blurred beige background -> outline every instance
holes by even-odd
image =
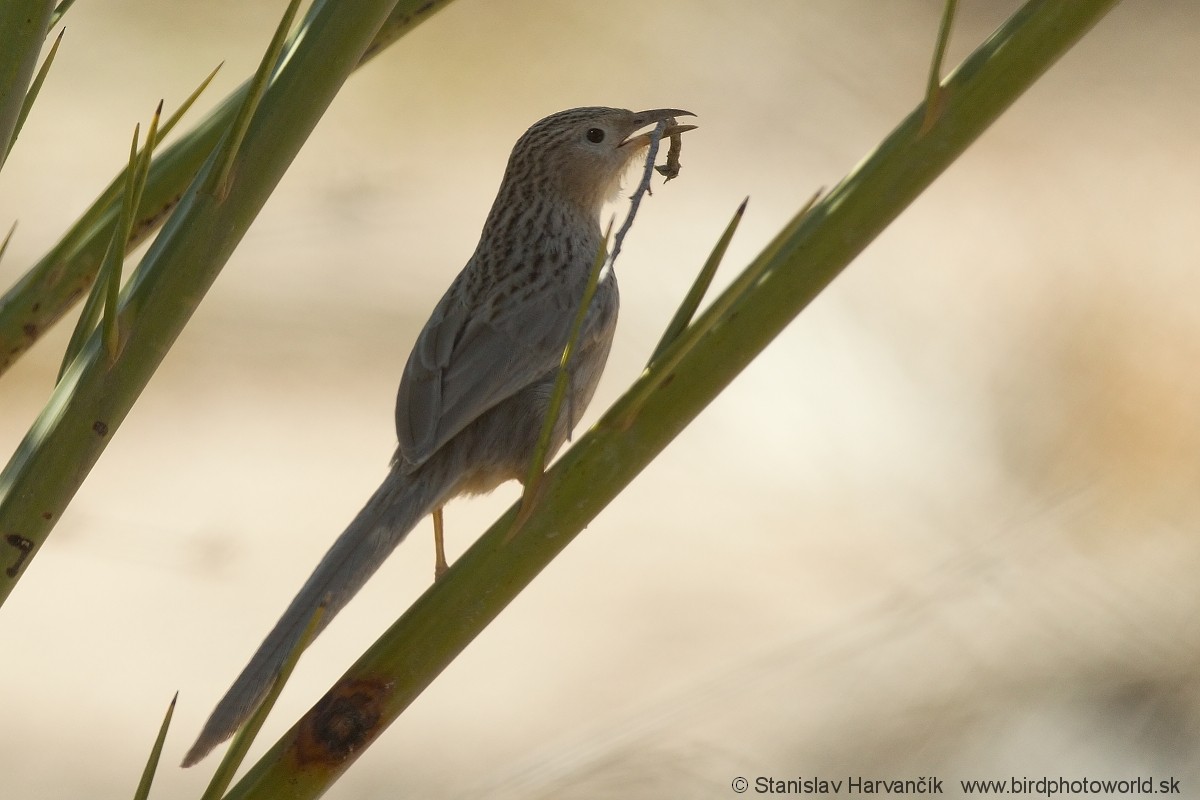
[[[937,182],[487,630],[327,796],[332,797],[729,797],[732,777],[942,777],[952,797],[959,778],[1179,776],[1186,796],[1200,796],[1200,585],[1200,369],[1197,253],[1200,7],[1162,0],[1123,3]],[[337,533],[378,483],[393,448],[392,401],[402,365],[425,316],[471,251],[513,141],[536,118],[579,104],[693,109],[702,128],[687,137],[681,177],[645,202],[621,261],[622,327],[590,421],[631,382],[729,215],[747,193],[750,209],[726,261],[725,280],[748,261],[819,186],[832,186],[919,102],[942,3],[932,0],[565,2],[460,0],[372,63],[349,82],[2,612],[1,776],[12,798],[130,797],[170,694],[182,692],[155,797],[197,797],[211,768],[175,769],[202,720]],[[212,105],[254,68],[284,3],[88,0],[70,12],[60,58],[0,180],[0,226],[21,222],[0,274],[5,287],[44,251],[115,173],[135,120],[146,120],[160,96],[173,108],[219,60],[227,62],[205,102]],[[420,528],[306,656],[254,751],[265,749],[430,582],[433,547]],[[45,400],[70,327],[63,324],[0,382],[0,451],[11,453]],[[447,514],[452,555],[462,551],[517,494],[511,486],[486,499],[455,502]],[[955,64],[1017,7],[1018,2],[962,2],[948,62]]]

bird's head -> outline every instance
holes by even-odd
[[[566,200],[594,217],[598,217],[602,206],[619,191],[621,179],[631,164],[642,155],[651,142],[651,134],[647,129],[678,116],[693,116],[690,112],[677,109],[657,109],[638,112],[604,107],[584,107],[559,112],[537,122],[518,140],[511,155],[504,182],[509,189],[518,189],[514,184],[528,181],[526,202],[550,199]],[[664,137],[692,129],[696,126],[671,123],[664,132]]]

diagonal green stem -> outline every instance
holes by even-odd
[[[695,322],[708,331],[666,370],[653,365],[630,391],[636,394],[644,383],[654,389],[632,410],[628,393],[544,475],[543,499],[525,521],[521,535],[506,543],[504,536],[519,510],[514,505],[457,562],[454,570],[435,583],[231,791],[227,800],[263,800],[274,797],[311,798],[319,796],[561,550],[809,304],[890,222],[955,161],[984,130],[1114,5],[1117,0],[1031,0],[988,39],[945,81],[943,110],[924,133],[925,109],[918,106],[856,170],[746,269],[758,277],[720,311],[708,310]]]

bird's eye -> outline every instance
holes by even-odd
[[[601,143],[605,137],[605,133],[602,129],[593,127],[588,130],[586,134],[587,140],[592,143]]]

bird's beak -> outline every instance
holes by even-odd
[[[690,112],[677,109],[656,109],[639,112],[633,116],[631,123],[635,132],[629,136],[617,146],[622,147],[630,144],[636,148],[648,146],[651,140],[651,132],[635,133],[649,125],[656,125],[663,120],[671,120],[675,117],[682,116],[696,116]],[[664,137],[682,133],[696,128],[696,125],[681,125],[671,122],[662,133]]]

